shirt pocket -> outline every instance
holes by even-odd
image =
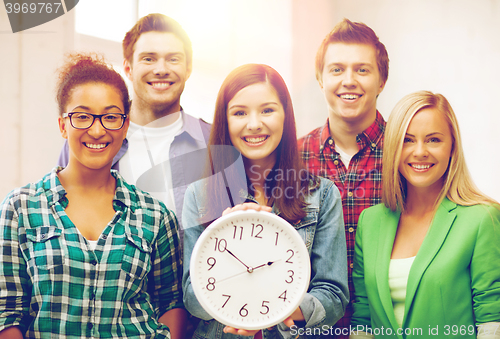
[[[134,234],[130,234],[126,233],[126,242],[122,260],[121,269],[129,276],[134,279],[141,280],[144,278],[151,269],[151,256],[152,248],[150,243],[146,240]]]
[[[314,240],[316,226],[318,214],[317,210],[313,208],[306,208],[306,216],[297,223],[293,225],[304,241],[308,250],[311,255],[312,247]]]
[[[28,247],[27,260],[29,268],[32,273],[42,270],[51,270],[58,266],[62,266],[65,262],[65,257],[61,241],[62,229],[55,226],[41,226],[36,228],[26,229],[26,234]]]

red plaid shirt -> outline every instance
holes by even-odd
[[[341,194],[342,200],[347,248],[348,276],[348,285],[352,301],[354,294],[354,289],[352,281],[352,273],[356,227],[360,213],[366,208],[381,202],[382,179],[382,162],[383,136],[386,124],[381,114],[377,110],[377,115],[374,123],[356,137],[359,150],[351,159],[349,168],[346,168],[340,158],[339,154],[335,149],[335,144],[330,134],[329,121],[298,140],[298,145],[301,156],[310,172],[329,179],[335,182]],[[339,333],[343,327],[349,329],[352,312],[352,302],[350,302],[343,318],[339,320],[335,326],[339,328],[333,333]],[[339,335],[335,338],[348,338],[349,332],[345,329],[341,332],[348,335]]]

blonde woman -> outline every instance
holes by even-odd
[[[481,193],[474,184],[466,167],[457,120],[452,108],[444,96],[422,91],[405,96],[396,106],[390,116],[385,133],[383,167],[383,203],[365,210],[360,216],[356,238],[353,278],[355,289],[354,315],[351,323],[358,331],[350,337],[401,338],[435,337],[440,338],[500,338],[500,208],[497,202]]]

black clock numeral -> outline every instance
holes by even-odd
[[[286,290],[278,297],[281,299],[283,299],[283,301],[286,301],[287,297],[286,298],[287,290]]]
[[[262,304],[262,308],[265,308],[265,312],[260,311],[260,313],[264,315],[268,313],[270,309],[269,308],[266,304],[267,303],[269,303],[269,301],[263,301]]]
[[[233,239],[236,239],[237,236],[237,232],[238,226],[235,225],[234,228]],[[239,240],[242,240],[243,227],[240,226],[239,229],[240,229],[239,236]]]
[[[292,270],[288,270],[288,273],[290,273],[290,277],[289,275],[290,281],[288,281],[288,279],[284,281],[289,284],[293,282],[294,278],[293,280],[294,271]]]
[[[287,253],[291,252],[291,253],[290,257],[286,260],[286,263],[293,263],[293,262],[289,260],[294,256],[294,251],[290,249],[286,251],[288,252]]]
[[[230,295],[223,295],[225,294],[221,295],[224,297],[228,297],[227,298],[223,305],[222,306],[223,309],[224,307],[227,303],[231,297]]]
[[[211,270],[214,266],[216,263],[216,259],[212,257],[209,257],[207,260],[207,264],[211,267],[207,270]]]
[[[227,241],[225,239],[221,239],[215,238],[215,246],[214,250],[216,251],[223,252],[226,250],[227,245]]]
[[[246,304],[245,304],[240,310],[239,312],[240,316],[245,317],[248,315],[248,310],[244,307],[248,305]]]
[[[212,291],[215,290],[215,285],[216,279],[212,277],[209,277],[208,280],[208,285],[207,283],[206,287],[208,291]]]
[[[261,234],[263,230],[263,226],[260,224],[255,225],[255,224],[252,223],[252,229],[251,236],[257,238],[263,238],[259,235]],[[254,235],[254,231],[255,231],[260,228],[260,231]]]
[[[277,246],[278,242],[279,233],[277,231],[276,234],[275,246]]]

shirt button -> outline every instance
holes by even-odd
[[[333,143],[333,139],[329,139],[328,142],[329,145],[332,145]]]
[[[96,260],[92,260],[91,263],[91,264],[95,266],[96,264],[97,266],[97,261]]]
[[[102,239],[106,240],[108,236],[106,235],[102,235]]]
[[[353,197],[353,193],[350,191],[349,190],[348,195],[349,197]]]
[[[353,267],[353,263],[352,263],[349,265],[352,270]]]
[[[351,233],[354,232],[354,228],[353,227],[349,227],[348,231]]]
[[[338,159],[337,161],[336,159],[334,162],[334,166],[335,164],[337,166],[339,163]]]
[[[375,143],[371,143],[371,147],[374,148],[376,147],[376,144]]]

